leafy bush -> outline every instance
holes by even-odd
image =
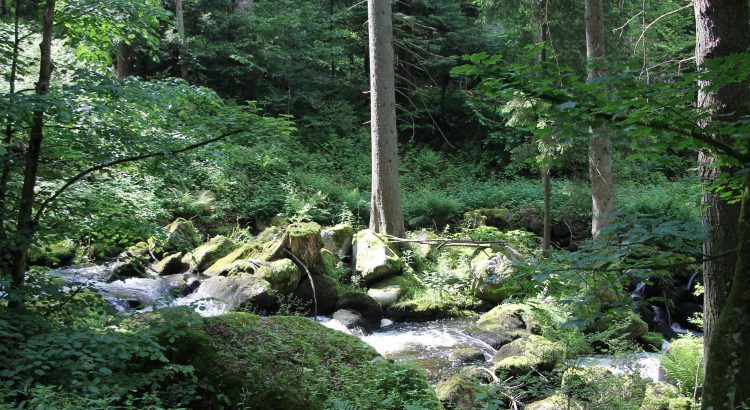
[[[422,227],[429,226],[433,227],[437,230],[441,230],[448,224],[460,221],[465,207],[465,205],[453,197],[443,192],[437,192],[430,190],[423,190],[413,194],[407,195],[405,199],[404,210],[408,224],[414,227]]]
[[[665,370],[667,378],[671,381],[679,388],[682,395],[692,397],[696,388],[698,389],[698,396],[700,396],[704,373],[703,368],[703,339],[691,336],[683,336],[672,341],[666,353],[660,357],[662,366]]]

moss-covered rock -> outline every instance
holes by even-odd
[[[687,397],[680,397],[671,399],[670,398],[667,409],[670,410],[691,410],[695,408],[694,404],[692,399]]]
[[[473,409],[475,396],[482,391],[481,385],[475,380],[460,372],[448,378],[439,381],[436,387],[437,396],[447,409],[468,410]]]
[[[280,294],[287,294],[293,292],[299,284],[301,279],[301,274],[300,270],[292,260],[286,258],[264,264],[257,269],[255,273],[256,277],[263,279],[269,282],[273,290]]]
[[[324,248],[320,250],[318,261],[314,271],[322,275],[325,275],[337,279],[340,275],[337,271],[336,267],[337,263],[336,256],[329,250]]]
[[[522,304],[504,304],[496,307],[481,316],[473,326],[467,331],[473,336],[491,345],[496,349],[516,339],[526,336],[533,333],[537,334],[542,330],[535,318],[534,310],[530,305]]]
[[[513,358],[524,358],[526,363],[532,368],[541,371],[550,371],[563,362],[565,353],[565,348],[561,344],[547,340],[543,337],[534,335],[530,335],[523,338],[515,340],[501,347],[493,357],[493,361],[497,369],[514,374],[511,370],[513,369],[507,365],[520,361]]]
[[[513,274],[516,273],[517,266],[520,262],[520,258],[511,251],[502,252],[485,249],[477,254],[472,260],[470,265],[472,276],[471,285],[471,289],[475,297],[491,302],[498,303],[502,301],[516,291],[520,291],[521,287],[519,283],[513,279]]]
[[[29,261],[30,265],[37,265],[51,267],[57,267],[71,264],[76,256],[77,247],[75,241],[67,238],[59,241],[48,243],[43,243],[31,246],[28,253]]]
[[[631,311],[610,310],[594,322],[594,330],[599,331],[614,330],[614,337],[623,337],[634,341],[645,335],[648,331],[648,325],[635,313]]]
[[[398,322],[408,321],[421,322],[468,315],[472,313],[470,306],[465,306],[452,300],[447,298],[436,297],[427,293],[426,295],[404,299],[390,306],[385,309],[386,316]]]
[[[538,401],[532,402],[524,408],[527,410],[582,410],[584,407],[572,399],[559,395],[554,395]]]
[[[277,301],[271,285],[266,280],[247,274],[241,274],[227,277],[221,276],[212,277],[203,282],[197,290],[200,294],[225,302],[230,310],[242,310],[266,312],[272,310],[276,306]]]
[[[381,305],[375,300],[366,294],[358,292],[347,292],[339,298],[336,304],[336,309],[347,309],[355,311],[359,313],[371,324],[376,327],[380,325],[381,320],[383,317],[383,310]]]
[[[368,295],[380,303],[384,307],[388,307],[394,304],[403,298],[407,298],[413,295],[416,289],[420,287],[418,280],[413,274],[405,273],[402,275],[394,276],[371,285],[368,291]]]
[[[323,243],[323,247],[328,250],[341,259],[345,259],[350,255],[353,237],[353,228],[348,224],[339,224],[332,227],[327,228],[321,231],[321,238]]]
[[[363,230],[356,234],[353,241],[353,259],[354,270],[366,283],[371,284],[391,276],[401,273],[404,267],[404,262],[380,237],[370,230]]]
[[[149,250],[149,245],[145,242],[139,242],[129,248],[118,256],[117,260],[113,266],[111,275],[109,281],[121,280],[132,277],[145,277],[147,274],[146,269],[148,264],[151,260],[151,256]]]
[[[332,318],[342,324],[348,329],[358,330],[365,334],[370,334],[372,331],[370,324],[359,312],[348,309],[338,309],[333,313]]]
[[[250,314],[237,312],[209,318],[201,318],[187,309],[169,309],[152,314],[149,323],[152,331],[164,344],[173,347],[166,352],[171,363],[194,366],[200,395],[196,402],[183,404],[190,408],[299,409],[319,410],[344,405],[355,408],[401,409],[408,405],[431,409],[440,407],[422,372],[380,359],[376,352],[357,338],[325,327],[307,318],[278,316],[264,318]]]
[[[321,229],[320,225],[314,222],[304,222],[302,223],[296,223],[288,225],[284,233],[282,242],[285,249],[293,254],[309,269],[315,273],[324,273],[317,270],[321,264],[319,260],[321,251],[323,244],[321,237]]]
[[[435,247],[429,243],[407,242],[404,246],[413,252],[418,257],[422,259],[427,259],[433,257]],[[436,239],[439,237],[435,233],[425,230],[418,231],[407,233],[407,238],[415,240],[425,240]]]
[[[485,358],[484,353],[480,349],[472,347],[466,347],[462,348],[457,348],[452,351],[449,356],[452,361],[460,363],[465,363],[484,362]]]
[[[671,399],[679,397],[679,391],[676,386],[666,383],[657,383],[646,386],[645,394],[639,410],[669,410],[669,403]]]
[[[664,339],[661,333],[655,332],[647,332],[638,339],[638,340],[643,346],[645,350],[655,352],[659,352],[664,344]]]
[[[315,291],[315,295],[317,299],[317,315],[325,315],[334,311],[338,297],[338,292],[335,280],[327,276],[321,275],[313,275]],[[294,296],[302,301],[307,303],[310,308],[308,314],[313,314],[314,306],[313,292],[309,278],[305,277],[294,292]]]
[[[593,367],[577,368],[573,367],[569,368],[563,373],[560,391],[565,396],[586,404],[587,408],[621,408],[642,402],[648,382],[636,374],[632,376],[614,374],[607,368],[600,366],[591,366]]]
[[[191,250],[201,244],[201,235],[195,227],[193,223],[183,218],[178,218],[167,226],[165,228],[166,240],[162,247],[167,251],[175,251],[173,250],[186,251]]]
[[[183,256],[183,252],[176,252],[165,256],[159,261],[152,265],[151,269],[155,272],[160,275],[170,275],[179,273],[185,271],[188,267],[182,262]]]
[[[250,242],[239,247],[225,256],[219,259],[202,273],[208,276],[225,275],[240,265],[242,261],[271,261],[288,257],[285,253],[282,238],[283,232],[282,228],[276,227],[271,227],[265,230]]]
[[[227,237],[219,235],[194,249],[191,255],[190,262],[198,271],[204,271],[220,259],[224,257],[236,249],[237,245]]]

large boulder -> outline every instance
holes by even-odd
[[[288,294],[294,291],[300,283],[301,275],[300,270],[294,262],[286,258],[261,265],[255,272],[255,276],[269,282],[274,291],[280,294]]]
[[[391,276],[401,273],[404,267],[404,261],[376,234],[370,230],[362,230],[356,234],[353,243],[353,264],[355,273],[362,277],[366,283],[371,284]]]
[[[563,361],[565,352],[564,346],[546,339],[540,336],[530,335],[529,336],[515,340],[501,347],[495,354],[492,359],[496,369],[508,373],[518,375],[517,371],[521,371],[517,363],[522,362],[529,367],[529,370],[533,369],[541,371],[551,371]]]
[[[230,310],[246,310],[266,312],[271,310],[276,306],[277,302],[271,284],[264,280],[248,274],[242,274],[228,277],[218,276],[213,277],[206,280],[201,284],[197,291],[198,293],[207,297],[218,299],[226,303]]]
[[[440,380],[435,388],[438,398],[444,405],[447,409],[466,410],[470,410],[476,408],[474,404],[475,396],[483,390],[479,382],[472,378],[462,372],[458,372],[450,377]]]
[[[167,251],[172,251],[177,250],[184,251],[191,250],[201,244],[201,235],[195,227],[193,223],[183,218],[178,218],[167,226],[165,228],[166,240],[162,247]]]
[[[477,254],[471,262],[470,267],[472,275],[471,285],[471,289],[475,297],[484,300],[495,303],[501,302],[515,291],[521,290],[520,284],[513,278],[513,274],[517,272],[517,266],[520,262],[520,257],[512,251],[508,250],[504,252],[497,252],[486,249]]]
[[[76,242],[67,238],[59,241],[47,243],[43,243],[36,245],[32,245],[29,249],[28,255],[30,264],[51,267],[57,267],[71,264],[75,258],[77,249]]]
[[[189,258],[189,263],[199,271],[204,271],[220,259],[224,257],[236,249],[237,245],[230,239],[224,236],[219,235],[194,249]]]
[[[542,330],[535,319],[535,313],[531,306],[524,304],[504,304],[496,307],[481,316],[477,321],[467,332],[473,336],[489,344],[496,349],[516,339],[532,334],[537,334]]]
[[[349,256],[351,250],[353,237],[353,228],[348,224],[339,224],[335,226],[327,228],[321,231],[321,237],[324,248],[330,251],[340,259],[344,259]]]
[[[485,361],[485,357],[483,352],[479,349],[474,347],[464,347],[462,348],[457,348],[450,352],[449,358],[453,361],[464,364],[466,363],[483,362]]]
[[[296,223],[288,225],[282,239],[283,245],[286,251],[290,252],[303,264],[310,270],[315,273],[321,273],[318,268],[321,264],[320,259],[320,252],[323,246],[321,235],[321,229],[320,225],[314,222],[306,222],[302,223]]]
[[[159,261],[153,264],[151,268],[153,271],[160,275],[170,275],[180,273],[187,270],[187,266],[182,262],[183,256],[183,252],[177,252],[165,256]]]
[[[529,404],[524,408],[527,410],[581,410],[584,408],[580,404],[573,400],[560,395],[554,395],[541,400],[536,401]]]
[[[204,271],[203,274],[208,276],[225,275],[242,264],[243,261],[251,261],[253,267],[261,264],[258,262],[271,261],[287,257],[285,253],[282,239],[283,229],[278,227],[270,227],[264,231],[248,243],[239,247],[225,256],[219,259]]]
[[[146,268],[151,259],[149,245],[145,242],[140,242],[128,248],[129,249],[119,255],[112,269],[112,273],[108,281],[113,281],[120,280],[132,277],[143,277],[147,276]]]
[[[604,366],[592,366],[583,368],[571,367],[565,370],[562,377],[560,392],[566,397],[577,401],[592,409],[607,408],[607,409],[632,408],[634,403],[639,403],[643,400],[645,388],[647,384],[642,378],[619,374],[614,374]]]
[[[355,311],[362,315],[368,322],[374,326],[379,326],[380,322],[383,317],[383,310],[381,305],[371,297],[366,294],[357,292],[348,292],[341,296],[336,303],[336,309],[346,309]]]
[[[334,311],[338,297],[338,292],[335,280],[327,276],[321,275],[313,275],[315,291],[315,296],[317,300],[317,315],[325,315]],[[304,302],[308,302],[310,307],[308,314],[314,314],[314,305],[313,292],[309,278],[305,277],[294,292],[294,296]]]
[[[382,359],[375,350],[354,336],[330,329],[308,318],[292,316],[277,316],[263,317],[241,312],[233,312],[219,316],[202,318],[187,308],[171,308],[148,314],[146,318],[149,330],[162,345],[171,347],[164,352],[171,364],[192,367],[192,372],[176,372],[170,376],[168,384],[176,398],[164,406],[203,409],[235,408],[265,410],[351,408],[377,408],[387,410],[414,408],[439,409],[440,406],[422,371]],[[188,396],[179,395],[180,386],[197,386],[197,392]]]
[[[401,299],[405,297],[411,296],[420,285],[417,278],[411,274],[405,273],[406,274],[391,277],[371,285],[367,293],[383,307],[389,307],[395,304]]]
[[[593,325],[593,330],[598,331],[613,331],[613,337],[621,337],[634,341],[644,336],[648,331],[648,326],[635,312],[624,310],[610,310],[596,320]]]
[[[350,309],[339,309],[334,312],[332,318],[342,324],[348,329],[357,329],[366,334],[368,334],[372,332],[369,322],[358,312]]]

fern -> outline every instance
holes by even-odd
[[[696,388],[697,381],[698,395],[700,395],[700,390],[703,383],[703,347],[702,338],[690,336],[684,336],[673,341],[665,354],[661,356],[661,362],[662,366],[665,370],[667,378],[677,386],[683,395],[692,396]]]

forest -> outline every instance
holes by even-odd
[[[300,409],[750,410],[750,0],[0,0],[0,409]]]

